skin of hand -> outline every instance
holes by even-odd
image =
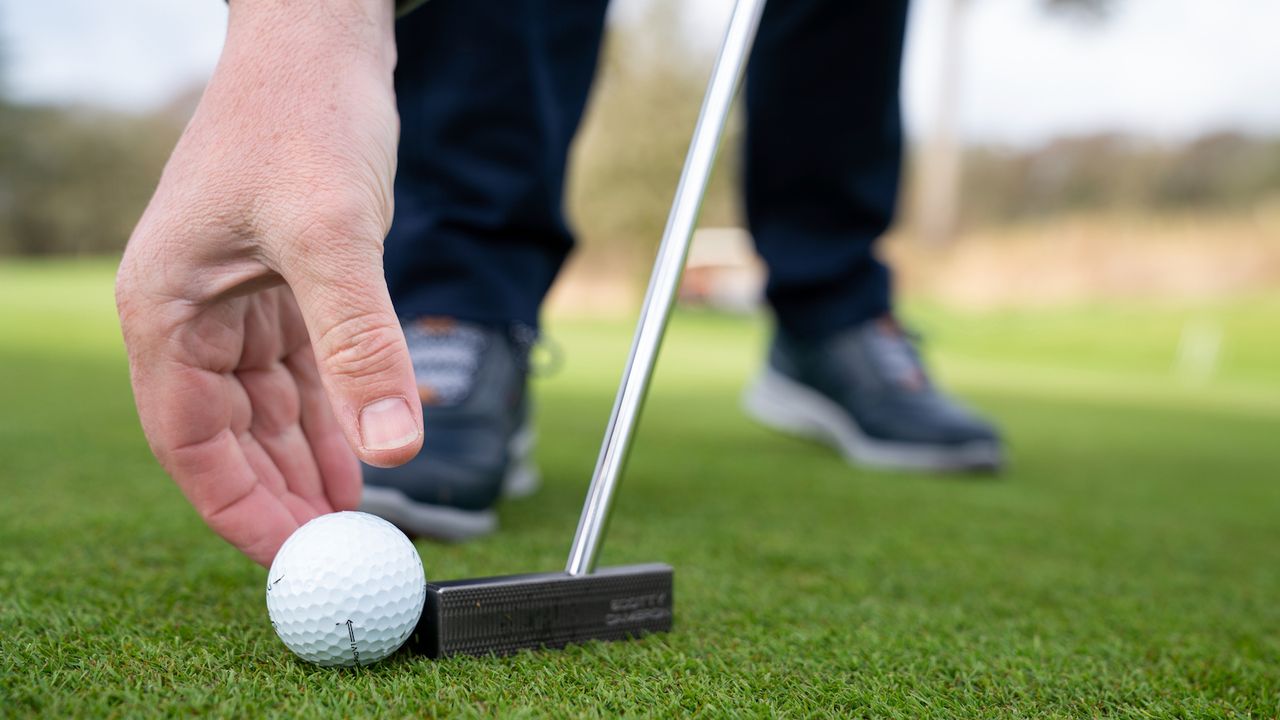
[[[384,282],[382,243],[390,223],[399,127],[391,76],[396,63],[391,0],[232,0],[226,42],[217,69],[163,173],[155,193],[128,244],[117,277],[116,296],[139,417],[151,449],[207,524],[254,561],[267,566],[290,533],[313,516],[358,506],[361,489],[359,460],[383,467],[409,461],[422,447],[422,417],[410,357]]]

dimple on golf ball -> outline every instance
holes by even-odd
[[[271,622],[282,642],[303,659],[324,666],[368,665],[391,655],[409,638],[421,615],[425,598],[425,578],[419,554],[407,537],[397,528],[381,518],[361,512],[339,512],[315,518],[292,533],[273,561],[267,580],[266,601]]]

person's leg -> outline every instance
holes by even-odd
[[[394,224],[387,240],[385,261],[388,283],[404,328],[424,407],[424,445],[419,457],[397,469],[365,468],[362,507],[393,522],[412,534],[458,541],[489,532],[497,526],[492,507],[500,494],[528,494],[536,484],[526,387],[529,348],[542,300],[573,242],[561,206],[568,149],[584,109],[599,50],[607,0],[431,0],[397,25],[399,56],[396,84],[402,126]]]
[[[908,3],[904,0],[781,0],[767,5],[746,81],[747,135],[745,158],[746,209],[752,234],[769,270],[767,296],[782,328],[800,337],[817,338],[883,314],[890,309],[890,272],[874,255],[875,243],[891,223],[897,198],[902,150],[899,79]]]
[[[567,155],[588,95],[601,41],[607,0],[433,0],[399,21],[397,28],[399,59],[395,80],[402,127],[395,195],[395,218],[386,245],[385,265],[391,294],[401,317],[444,316],[492,325],[516,322],[536,326],[539,306],[573,243],[561,207]]]
[[[874,256],[875,243],[893,221],[903,148],[898,86],[907,12],[907,0],[780,0],[767,7],[747,79],[746,201],[751,230],[770,271],[767,294],[778,324],[765,371],[744,398],[747,410],[767,426],[833,444],[851,461],[880,467],[943,470],[993,469],[1002,464],[1002,446],[994,427],[944,394],[931,381],[912,340],[892,317],[890,271]]]

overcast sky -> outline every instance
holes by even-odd
[[[1046,16],[1037,0],[971,0],[963,58],[962,127],[967,139],[1021,144],[1034,143],[1063,134],[1119,130],[1174,140],[1222,128],[1280,134],[1280,0],[1118,0],[1119,11],[1101,25]],[[22,100],[96,102],[124,109],[153,107],[207,77],[217,58],[226,19],[225,5],[218,0],[0,0],[7,95]],[[941,28],[947,0],[915,0],[909,37],[905,96],[909,127],[919,132],[934,112],[940,66]],[[687,3],[685,32],[703,48],[714,46],[732,0],[699,0]],[[626,23],[647,0],[615,0],[614,18]]]

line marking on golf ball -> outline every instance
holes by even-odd
[[[359,656],[358,645],[354,635],[354,625],[352,620],[348,619],[345,623],[341,622],[334,624],[338,626],[346,625],[350,642],[353,659],[356,665],[360,665]]]

